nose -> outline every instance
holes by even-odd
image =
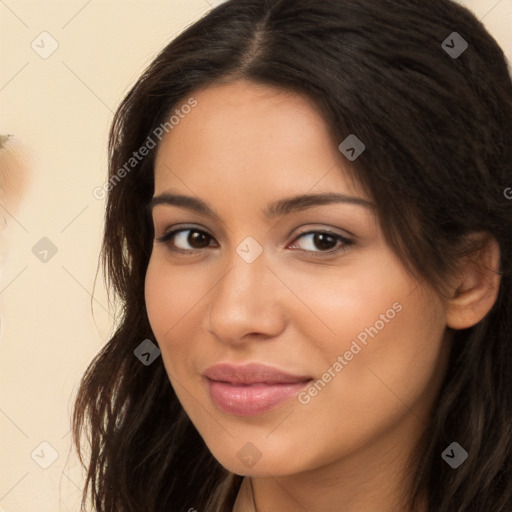
[[[246,261],[233,249],[233,253],[226,264],[219,273],[219,280],[209,295],[208,311],[205,317],[207,331],[223,342],[233,344],[239,344],[255,338],[268,339],[279,335],[285,325],[285,313],[283,307],[283,300],[284,286],[269,267],[264,251],[252,264]]]

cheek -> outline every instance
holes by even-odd
[[[374,265],[366,264],[358,271],[351,265],[349,271],[338,270],[330,274],[326,273],[313,283],[305,275],[295,274],[294,289],[299,297],[304,297],[311,314],[296,315],[295,321],[302,334],[300,338],[309,341],[309,346],[300,347],[303,354],[308,354],[309,368],[315,370],[315,378],[322,380],[317,387],[323,398],[315,399],[318,405],[331,402],[340,404],[340,410],[377,410],[381,407],[389,412],[406,403],[412,404],[424,393],[436,377],[442,362],[443,334],[445,327],[442,304],[437,298],[405,273],[404,269],[382,258]]]
[[[379,330],[385,331],[398,315],[397,310],[401,307],[397,304],[409,291],[411,286],[398,269],[380,260],[375,262],[360,259],[357,263],[354,258],[344,265],[328,267],[319,271],[316,268],[314,273],[291,267],[281,267],[280,274],[284,282],[293,283],[293,292],[301,301],[290,300],[287,306],[291,321],[301,332],[300,339],[307,341],[311,345],[302,347],[303,353],[311,352],[312,348],[323,354],[324,365],[351,348],[352,341],[358,339],[363,342],[371,337],[366,330],[378,323]],[[386,320],[380,319],[383,314]]]
[[[338,336],[329,343],[322,343],[322,353],[325,366],[317,376],[322,382],[329,380],[325,387],[320,383],[317,398],[312,398],[310,411],[333,425],[340,424],[344,435],[350,432],[352,441],[363,435],[366,439],[398,421],[409,410],[419,417],[426,413],[424,408],[435,396],[443,370],[444,355],[442,310],[439,303],[418,291],[408,292],[409,288],[404,286],[403,290],[394,290],[390,293],[385,289],[375,290],[375,296],[368,300],[356,300],[346,303],[346,309],[338,315],[335,327]]]
[[[194,313],[194,309],[205,295],[208,289],[208,284],[204,276],[196,269],[192,271],[184,267],[170,268],[170,264],[166,260],[165,249],[155,248],[147,269],[145,281],[145,299],[150,321],[156,335],[166,332],[187,316]]]
[[[177,376],[180,382],[197,373],[197,368],[193,366],[195,353],[201,349],[201,340],[204,340],[204,316],[209,294],[216,281],[212,276],[211,270],[206,264],[201,268],[195,265],[171,266],[163,249],[159,248],[154,250],[147,269],[145,283],[145,300],[149,322],[158,343],[163,361],[170,378]]]
[[[329,333],[326,329],[319,331],[317,321],[302,321],[301,326],[311,345],[304,353],[310,367],[316,370],[315,381],[300,398],[300,405],[287,421],[300,433],[304,430],[303,424],[308,424],[307,432],[323,431],[326,438],[307,451],[306,458],[311,458],[311,465],[320,464],[352,451],[376,438],[401,421],[410,412],[417,424],[428,415],[428,409],[436,395],[444,372],[446,356],[443,334],[445,328],[441,303],[415,287],[412,281],[395,272],[389,279],[371,279],[367,274],[321,285],[316,293],[310,293],[308,305],[317,304],[322,319],[336,334]]]
[[[419,289],[406,296],[401,300],[403,308],[384,330],[381,339],[376,338],[370,367],[376,379],[382,376],[381,385],[389,388],[389,393],[393,392],[405,403],[411,404],[423,393],[428,393],[433,389],[446,355],[447,343],[444,338],[445,324],[443,309],[441,302],[433,296],[429,295],[423,290]]]
[[[200,284],[199,275],[180,271],[179,267],[170,272],[164,258],[160,253],[151,257],[146,274],[145,285],[145,299],[149,322],[162,350],[162,355],[165,361],[166,350],[171,346],[176,349],[186,345],[178,342],[183,337],[179,335],[185,324],[190,321],[189,317],[194,314],[194,308],[205,293]]]

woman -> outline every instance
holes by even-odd
[[[512,85],[502,50],[469,11],[447,0],[330,0],[233,0],[221,5],[183,32],[157,56],[120,105],[111,128],[107,212],[102,256],[109,284],[124,307],[116,332],[88,369],[81,384],[74,411],[74,440],[79,450],[82,429],[91,431],[86,491],[97,511],[307,511],[510,512],[512,505],[512,424],[511,261],[512,205],[505,190],[512,185]]]

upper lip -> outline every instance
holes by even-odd
[[[243,365],[237,365],[226,363],[215,365],[206,369],[203,374],[206,377],[211,380],[236,384],[250,384],[259,383],[272,384],[305,382],[312,379],[308,376],[299,376],[291,374],[270,366],[256,363],[250,363]]]

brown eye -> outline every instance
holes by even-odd
[[[190,232],[186,239],[187,243],[196,248],[203,248],[208,246],[210,237],[203,232],[191,230],[189,230]]]
[[[158,242],[165,243],[168,245],[171,250],[184,253],[191,252],[209,247],[212,237],[207,233],[201,230],[188,228],[189,229],[181,229],[172,231],[157,239]]]
[[[318,253],[319,256],[323,255],[336,253],[344,250],[354,242],[336,233],[324,231],[309,231],[298,236],[294,241],[293,248],[297,248],[304,250],[305,252]],[[302,247],[296,241],[298,240],[303,240]]]

